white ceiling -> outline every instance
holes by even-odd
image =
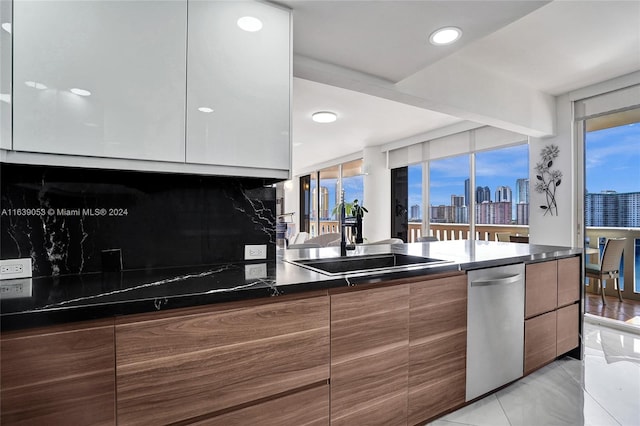
[[[470,120],[482,124],[503,125],[506,129],[529,128],[520,124],[539,117],[527,104],[552,104],[553,96],[640,70],[640,0],[616,1],[557,0],[552,2],[513,0],[487,1],[432,1],[426,0],[404,1],[314,1],[293,0],[277,2],[293,9],[294,84],[293,91],[293,172],[339,157],[361,151],[363,147],[384,144]],[[428,35],[436,28],[453,25],[462,28],[463,36],[459,43],[443,48],[428,44]],[[333,109],[340,117],[336,123],[321,125],[310,121],[311,112]],[[548,133],[543,125],[531,125],[531,135]]]

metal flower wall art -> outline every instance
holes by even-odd
[[[558,186],[560,186],[562,178],[562,172],[558,170],[552,170],[553,163],[559,154],[559,148],[555,145],[547,145],[541,152],[541,161],[536,164],[535,168],[537,181],[535,187],[536,192],[545,194],[546,198],[546,204],[539,207],[544,210],[544,215],[549,214],[553,216],[558,214],[556,198],[556,191]]]

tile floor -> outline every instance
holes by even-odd
[[[640,426],[640,334],[630,333],[600,325],[584,322],[585,358],[581,361],[566,357],[556,361],[502,390],[428,424],[432,426],[458,426],[462,425],[487,426],[515,425],[532,426],[555,425],[617,425]]]

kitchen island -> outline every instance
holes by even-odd
[[[358,247],[353,256],[391,252],[438,259],[447,261],[425,266],[413,266],[357,276],[343,275],[329,276],[288,262],[301,258],[338,257],[337,248],[285,251],[276,261],[166,270],[144,271],[33,279],[29,289],[2,292],[2,421],[8,423],[29,417],[49,422],[72,415],[88,424],[142,424],[146,423],[235,424],[259,421],[268,424],[415,424],[438,416],[465,404],[467,271],[519,263],[531,267],[544,265],[543,294],[547,294],[550,281],[559,295],[564,268],[571,269],[571,285],[580,294],[580,249],[477,241],[453,241],[399,245]],[[527,373],[570,351],[579,357],[581,297],[571,297],[561,305],[556,296],[552,304],[526,314],[524,367]],[[62,400],[52,404],[50,392],[58,386],[56,393]],[[553,322],[553,345],[548,339]],[[19,403],[29,394],[29,405]]]

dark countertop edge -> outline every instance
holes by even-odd
[[[0,331],[4,332],[45,326],[110,318],[127,315],[164,311],[174,309],[209,305],[253,299],[270,298],[291,294],[345,287],[368,286],[393,280],[460,271],[464,272],[472,270],[501,266],[518,263],[533,263],[582,255],[582,249],[548,246],[546,252],[513,256],[497,259],[480,260],[467,262],[454,261],[450,263],[419,269],[378,273],[363,277],[336,276],[332,278],[314,279],[294,283],[276,284],[270,286],[250,288],[240,290],[215,292],[211,294],[201,293],[163,297],[142,298],[130,301],[118,301],[93,305],[72,306],[45,310],[34,310],[0,315]]]

